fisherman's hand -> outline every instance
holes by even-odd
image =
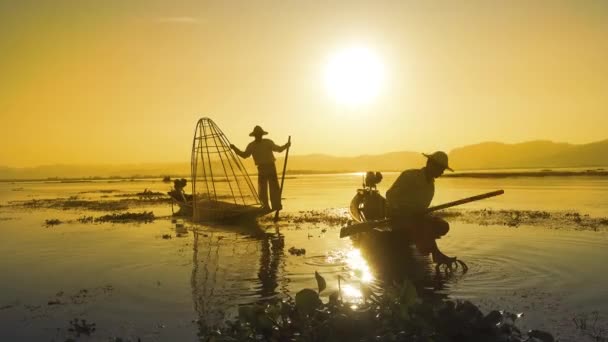
[[[236,150],[236,146],[234,144],[230,144],[230,148],[233,150]]]
[[[289,148],[291,146],[291,142],[289,140],[284,146],[284,148]]]

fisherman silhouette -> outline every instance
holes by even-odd
[[[393,223],[393,229],[397,232],[404,233],[414,241],[419,252],[424,255],[431,254],[434,262],[438,265],[446,265],[451,268],[456,262],[456,258],[449,257],[440,251],[435,241],[449,232],[449,223],[436,216],[424,213],[429,206],[434,196],[434,180],[442,175],[446,169],[453,171],[448,165],[448,155],[440,150],[432,154],[423,154],[427,159],[426,166],[420,169],[412,169],[402,172],[386,193],[388,215]]]
[[[292,144],[288,141],[285,145],[279,146],[269,139],[261,138],[268,133],[259,126],[255,126],[253,130],[249,135],[255,137],[254,141],[250,142],[244,151],[239,150],[235,145],[231,144],[230,147],[242,158],[247,158],[252,155],[258,170],[258,191],[260,200],[264,210],[271,210],[268,199],[268,187],[270,190],[270,201],[273,211],[282,209],[280,189],[275,164],[275,158],[273,152],[282,152]]]

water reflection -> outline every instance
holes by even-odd
[[[193,268],[191,276],[191,284],[194,308],[198,315],[201,329],[221,324],[230,316],[239,305],[266,300],[287,292],[286,285],[280,274],[284,272],[284,237],[280,232],[268,233],[263,231],[258,227],[249,227],[243,228],[227,226],[216,230],[193,229]]]
[[[360,304],[364,301],[363,295],[363,291],[359,288],[356,287],[352,284],[345,284],[347,285],[341,287],[341,294],[344,301],[350,303],[356,304]]]
[[[218,228],[193,229],[193,267],[191,277],[191,284],[194,308],[199,317],[201,331],[222,323],[231,316],[233,317],[239,305],[269,300],[302,288],[287,288],[292,276],[286,270],[285,236],[279,231],[266,232],[258,227],[239,228],[226,226]],[[314,263],[310,267],[329,266],[337,270],[342,299],[354,304],[361,304],[371,291],[377,295],[382,293],[386,287],[402,283],[407,280],[416,286],[419,294],[438,296],[436,291],[443,289],[444,279],[435,277],[429,258],[418,254],[412,246],[387,233],[363,234],[352,240],[353,244],[347,248],[328,253],[320,260],[314,257],[306,260],[319,260],[320,264]]]
[[[361,234],[352,238],[354,249],[352,255],[354,265],[365,263],[366,267],[362,270],[362,280],[371,279],[375,289],[379,291],[394,284],[401,284],[406,280],[411,282],[417,287],[418,293],[430,296],[436,296],[438,291],[444,289],[446,278],[436,276],[429,257],[420,255],[414,246],[409,244],[406,240],[392,234],[383,232]],[[365,276],[366,272],[369,272],[369,276]],[[356,270],[356,266],[351,266]]]
[[[260,282],[259,294],[262,299],[267,299],[273,297],[279,293],[276,290],[279,285],[278,278],[279,266],[283,266],[282,261],[284,258],[284,236],[277,230],[276,234],[264,233],[260,240],[261,244],[261,251],[260,256],[258,278]],[[283,287],[285,293],[287,288]]]

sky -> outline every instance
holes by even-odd
[[[579,144],[608,139],[608,1],[331,1],[201,1],[107,0],[59,1],[0,0],[0,165],[19,167],[54,164],[109,164],[189,161],[194,128],[199,117],[211,117],[235,144],[244,148],[254,125],[261,125],[278,144],[292,136],[292,154],[320,153],[349,156],[397,151],[423,151],[446,150],[483,141],[518,142],[541,139]],[[330,58],[354,46],[370,50],[382,65],[383,75],[376,98],[358,105],[339,103],[324,84]]]

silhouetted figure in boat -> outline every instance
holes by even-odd
[[[449,230],[449,224],[441,218],[424,213],[434,197],[434,180],[442,175],[446,169],[453,171],[448,165],[448,158],[445,152],[439,151],[430,155],[424,154],[427,159],[426,167],[403,171],[386,193],[388,214],[393,224],[393,229],[398,233],[402,233],[414,241],[419,252],[424,255],[431,254],[437,266],[445,264],[450,267],[456,262],[456,258],[448,257],[439,250],[435,240],[446,234]]]
[[[247,158],[252,155],[258,170],[258,187],[259,197],[264,209],[270,210],[270,206],[268,200],[268,188],[270,188],[270,201],[273,210],[282,210],[280,189],[275,164],[275,158],[273,152],[282,152],[292,144],[289,142],[282,146],[278,146],[271,139],[263,139],[262,137],[267,134],[260,126],[255,126],[253,131],[248,135],[255,137],[255,140],[248,144],[247,148],[243,151],[239,150],[235,145],[231,144],[230,147],[234,150],[236,154],[243,158]]]
[[[192,200],[192,195],[186,194],[184,190],[184,189],[187,184],[187,180],[183,178],[181,179],[175,179],[174,182],[174,188],[170,191],[168,193],[171,197],[175,199],[176,201],[184,203],[190,203]]]

